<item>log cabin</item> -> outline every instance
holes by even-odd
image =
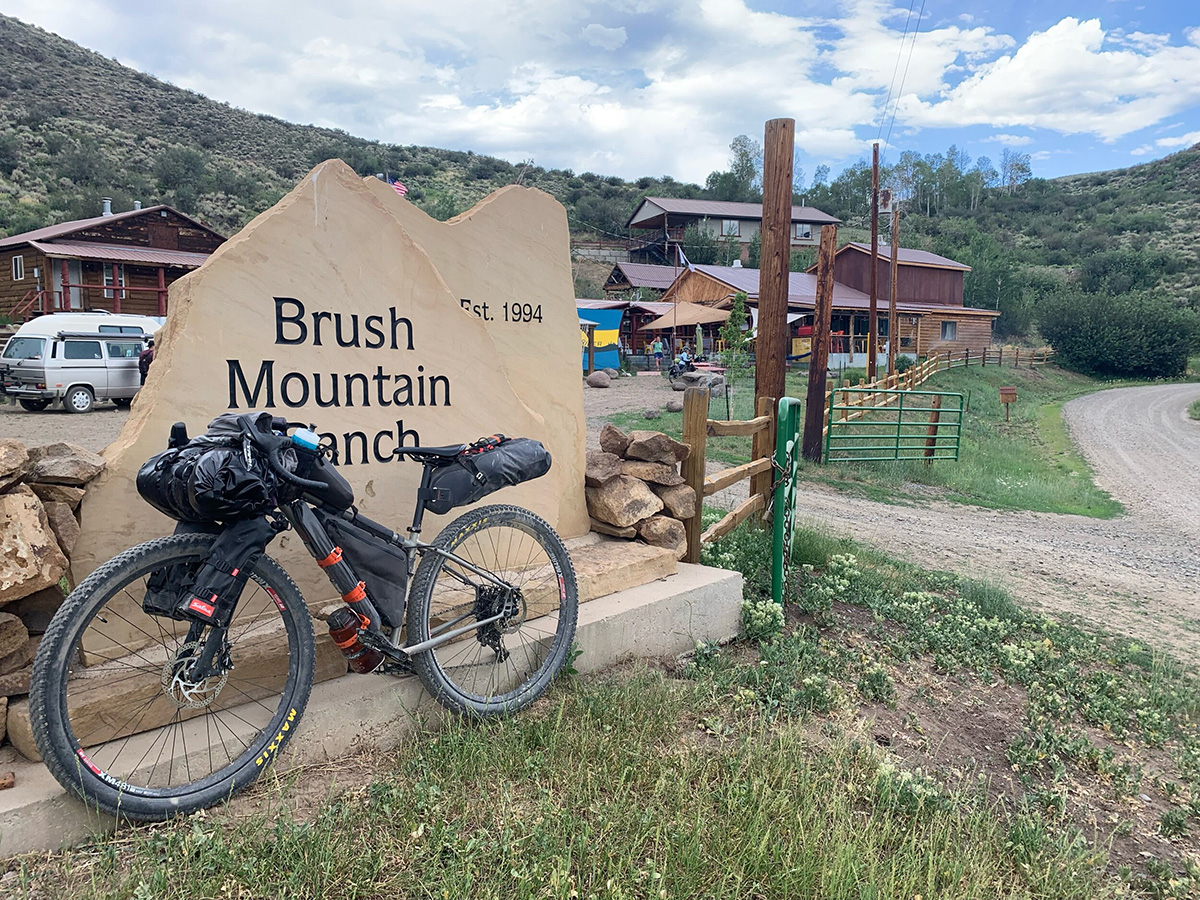
[[[159,205],[113,213],[107,199],[99,217],[70,221],[0,239],[0,314],[18,322],[43,313],[71,310],[101,310],[165,317],[169,284],[201,265],[226,237],[171,207]]]

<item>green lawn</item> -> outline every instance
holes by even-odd
[[[1195,420],[1200,420],[1200,400],[1196,400],[1189,406],[1188,413],[1189,417]]]

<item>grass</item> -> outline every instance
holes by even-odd
[[[90,848],[10,861],[3,883],[13,898],[378,897],[740,898],[750,896],[1025,898],[1191,896],[1200,886],[1193,834],[1200,828],[1200,688],[1194,675],[1144,646],[1074,628],[1024,611],[997,587],[913,567],[819,531],[798,533],[787,616],[760,616],[767,562],[763,530],[745,526],[705,549],[706,559],[737,567],[747,576],[746,612],[761,636],[724,647],[701,645],[683,669],[632,667],[600,677],[569,677],[519,717],[478,723],[452,719],[438,735],[421,734],[381,763],[367,783],[324,801],[308,816],[292,813],[287,785],[265,784],[232,807],[99,841]],[[953,736],[967,734],[968,762],[947,750]]]
[[[1191,419],[1196,420],[1200,420],[1200,398],[1191,404],[1188,409],[1188,414]]]

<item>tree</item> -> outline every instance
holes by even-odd
[[[718,331],[725,348],[720,353],[721,364],[726,368],[726,380],[731,389],[748,366],[749,356],[749,332],[743,330],[743,325],[748,324],[748,317],[746,311],[748,296],[745,292],[736,292],[729,317]]]
[[[709,220],[705,220],[701,225],[690,224],[685,228],[681,242],[684,253],[691,264],[716,264],[719,257],[720,249],[717,239],[712,230],[707,225]],[[675,261],[668,261],[669,265]]]
[[[1006,193],[1011,194],[1021,185],[1028,181],[1032,176],[1031,158],[1029,154],[1020,153],[1006,148],[1002,151],[1000,166],[1000,181]]]
[[[730,144],[731,153],[728,171],[712,171],[706,181],[706,191],[711,199],[740,202],[761,202],[761,183],[762,147],[745,135],[739,135]]]

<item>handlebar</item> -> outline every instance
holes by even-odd
[[[300,488],[317,491],[323,491],[328,487],[325,483],[300,477],[289,471],[282,462],[281,455],[284,449],[292,446],[292,440],[286,433],[287,429],[307,427],[300,423],[292,423],[280,418],[272,418],[270,428],[285,432],[281,435],[261,430],[261,427],[253,427],[243,419],[243,436],[263,453],[271,470],[282,480]]]

